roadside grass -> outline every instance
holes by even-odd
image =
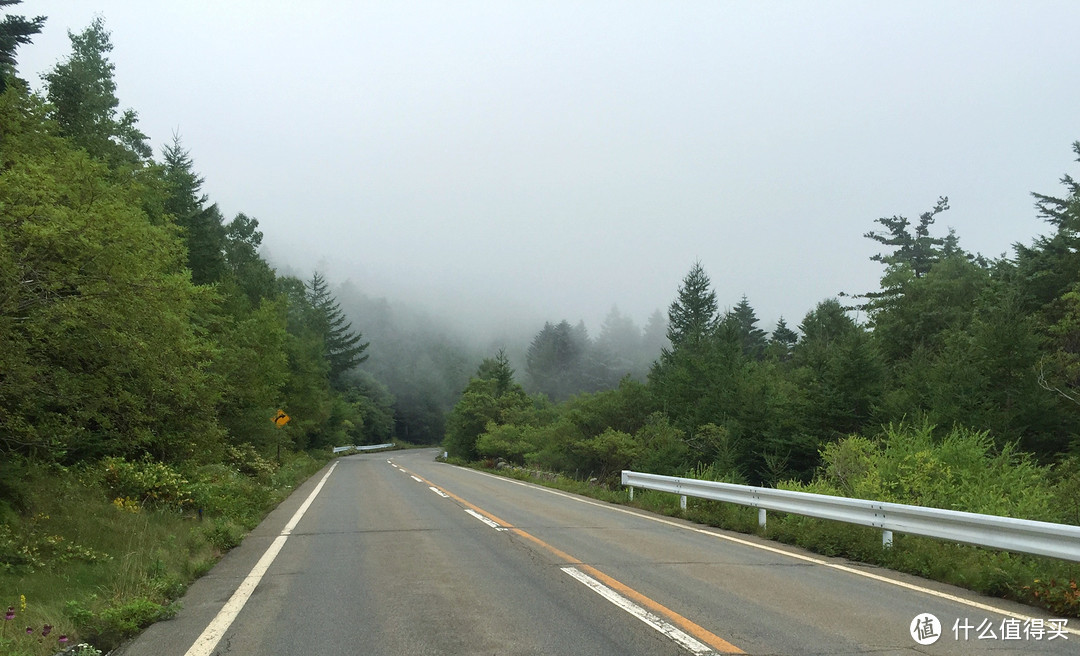
[[[64,645],[86,642],[105,652],[155,621],[173,616],[188,585],[208,570],[295,487],[330,460],[327,454],[299,454],[286,457],[280,467],[261,460],[248,475],[239,471],[245,467],[210,465],[181,471],[155,463],[104,462],[90,467],[72,468],[23,462],[7,466],[18,468],[20,484],[14,498],[0,501],[0,610],[9,609],[0,631],[0,653],[12,656],[43,656],[57,653]]]
[[[892,549],[883,549],[880,530],[784,513],[769,512],[766,530],[758,528],[757,509],[709,500],[688,498],[687,509],[682,510],[677,494],[636,489],[632,502],[626,489],[576,480],[561,474],[542,474],[519,468],[496,469],[481,463],[455,463],[581,495],[715,527],[764,537],[800,547],[827,556],[835,556],[887,568],[962,587],[991,596],[1012,600],[1048,610],[1056,618],[1080,618],[1080,593],[1076,583],[1080,578],[1080,564],[1052,558],[1011,553],[909,535],[895,534]]]

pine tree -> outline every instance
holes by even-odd
[[[500,349],[494,358],[485,358],[478,367],[476,377],[483,380],[490,380],[495,382],[494,397],[500,397],[515,389],[521,390],[514,381],[514,371],[510,364],[504,349]]]
[[[745,294],[739,303],[727,315],[732,322],[741,340],[744,355],[751,358],[761,360],[764,356],[767,340],[765,331],[757,327],[758,319]]]
[[[573,328],[568,321],[564,320],[557,324],[546,322],[544,327],[535,337],[530,345],[526,355],[526,371],[534,388],[555,400],[563,400],[580,390],[580,371],[587,344],[582,343],[581,331],[585,327]]]
[[[322,336],[324,344],[324,355],[329,366],[329,376],[332,386],[338,387],[345,373],[368,358],[364,352],[370,344],[362,341],[362,333],[352,331],[351,323],[346,320],[337,301],[329,291],[325,279],[316,271],[307,285],[307,297],[312,311],[311,324],[316,333]]]
[[[718,323],[717,304],[715,294],[711,289],[711,282],[700,262],[695,262],[690,271],[685,277],[678,291],[678,297],[669,308],[668,337],[673,349],[678,349],[684,342],[697,341],[711,334],[716,328]]]
[[[767,350],[770,356],[784,362],[790,359],[792,349],[798,340],[798,334],[787,326],[786,322],[782,316],[781,316],[769,340]]]
[[[207,207],[208,196],[200,193],[204,179],[194,172],[193,162],[188,151],[183,148],[179,136],[174,134],[172,144],[164,147],[161,174],[166,186],[165,209],[184,230],[184,236],[188,249],[188,267],[192,272],[192,280],[197,284],[209,284],[220,281],[226,269],[225,254],[226,231],[222,221],[222,215],[216,204]]]
[[[949,209],[948,197],[940,197],[934,208],[920,215],[919,222],[913,234],[908,228],[910,221],[903,216],[883,217],[876,220],[887,229],[883,232],[868,232],[864,236],[896,249],[892,253],[874,255],[870,259],[892,266],[899,264],[908,264],[916,278],[924,276],[933,264],[942,257],[946,239],[930,237],[930,228],[938,214]],[[954,236],[948,247],[957,248]]]
[[[38,16],[28,21],[24,16],[6,15],[0,25],[0,94],[7,88],[7,77],[15,75],[17,62],[16,57],[16,50],[21,45],[26,45],[32,42],[31,36],[40,33],[46,20],[46,16]],[[0,9],[19,4],[23,0],[0,0]]]

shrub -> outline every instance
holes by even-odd
[[[174,467],[156,461],[130,462],[120,458],[106,458],[101,464],[104,484],[109,488],[112,498],[130,499],[135,500],[142,506],[180,510],[190,507],[192,503],[190,484]]]

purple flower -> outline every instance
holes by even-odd
[[[60,635],[58,641],[61,646],[66,644],[68,641],[68,639],[66,635]]]
[[[32,635],[33,633],[33,628],[28,626],[26,629],[26,634],[28,635]]]
[[[13,606],[9,606],[6,612],[5,617],[5,621],[9,621],[14,619],[15,615],[15,610]]]
[[[43,627],[42,631],[42,635],[43,637],[48,636],[52,629],[52,625],[45,624]]]

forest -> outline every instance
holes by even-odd
[[[941,235],[935,224],[949,208],[944,197],[913,221],[903,216],[881,217],[865,236],[881,246],[873,259],[883,266],[879,289],[822,300],[792,329],[782,317],[770,333],[762,328],[747,297],[722,312],[702,262],[692,264],[667,312],[666,341],[647,368],[610,345],[642,339],[614,312],[594,345],[580,326],[547,324],[529,346],[523,386],[514,381],[514,370],[504,353],[483,361],[448,420],[446,448],[463,459],[494,458],[611,481],[623,467],[674,475],[705,467],[724,480],[771,485],[788,480],[807,482],[822,468],[824,452],[852,435],[876,436],[889,428],[929,426],[938,438],[957,430],[973,431],[992,449],[1012,449],[1048,466],[1075,467],[1080,389],[1080,184],[1065,174],[1061,195],[1034,194],[1036,212],[1050,225],[1050,233],[1014,247],[1013,256],[991,259],[964,250],[952,229]]]
[[[722,310],[704,262],[692,263],[667,310],[655,312],[641,328],[614,306],[594,338],[583,323],[553,318],[529,338],[513,336],[487,351],[419,310],[369,295],[352,284],[329,281],[319,272],[283,276],[259,251],[263,237],[258,219],[240,212],[229,218],[203,190],[204,181],[179,133],[157,153],[139,128],[137,111],[121,107],[103,18],[71,36],[71,54],[44,75],[40,92],[18,76],[17,53],[43,29],[45,19],[5,15],[0,38],[0,575],[25,576],[57,559],[95,561],[95,551],[62,550],[38,529],[32,485],[44,480],[94,481],[120,510],[216,508],[225,516],[255,482],[291,487],[290,457],[339,445],[386,442],[442,445],[453,460],[519,465],[612,485],[622,469],[803,489],[1072,523],[1080,523],[1080,183],[1066,173],[1058,190],[1033,194],[1034,208],[1048,231],[997,259],[966,251],[953,231],[939,229],[949,201],[942,197],[917,218],[868,218],[866,238],[879,245],[880,287],[822,300],[793,326],[783,319],[766,331],[746,296]],[[203,531],[217,548],[235,545],[237,531],[258,521],[258,509],[244,507],[240,523]],[[280,410],[292,419],[282,426],[272,420]]]

